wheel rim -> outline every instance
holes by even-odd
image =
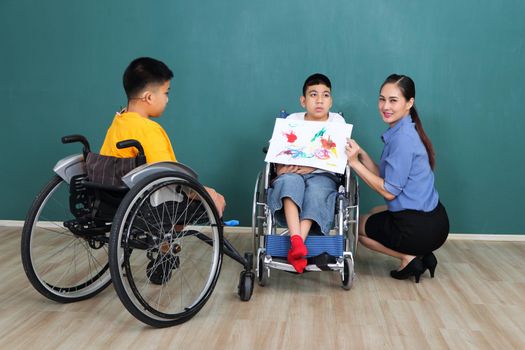
[[[192,314],[192,309],[201,307],[211,293],[218,276],[222,255],[219,227],[213,211],[199,191],[192,184],[179,178],[162,178],[148,184],[134,196],[123,217],[118,234],[118,242],[119,276],[128,298],[136,310],[155,320],[177,319]],[[152,281],[149,275],[148,265],[160,275],[159,283]],[[183,193],[187,193],[187,198],[183,200]],[[176,256],[176,264],[171,263]]]
[[[263,224],[259,216],[261,216],[261,207],[257,204],[260,200],[259,196],[260,192],[260,187],[259,189],[261,183],[262,173],[259,173],[256,182],[254,190],[252,212],[252,222],[253,244],[253,253],[256,257],[260,241],[260,237],[263,233],[262,232],[262,226]]]
[[[43,200],[30,226],[29,237],[29,265],[25,269],[33,273],[41,288],[54,295],[65,298],[82,298],[96,292],[110,282],[107,244],[92,240],[90,241],[74,234],[63,225],[64,222],[75,219],[69,208],[69,185],[62,181],[57,181]]]

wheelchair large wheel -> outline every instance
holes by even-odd
[[[204,188],[192,178],[181,173],[167,172],[160,172],[149,176],[133,187],[120,204],[114,219],[110,239],[110,268],[114,286],[120,299],[129,312],[141,321],[154,327],[165,327],[183,323],[195,315],[205,304],[211,295],[217,281],[222,263],[223,245],[223,232],[215,206]]]
[[[100,292],[111,283],[108,262],[108,254],[107,245],[104,240],[90,239],[74,234],[65,227],[65,223],[76,220],[70,211],[69,202],[70,198],[69,185],[56,175],[44,188],[34,201],[27,215],[22,233],[21,244],[21,254],[24,270],[29,280],[36,290],[49,299],[62,303],[73,302],[89,298]]]
[[[269,276],[269,268],[264,266],[265,254],[260,254],[259,259],[258,257],[257,274],[258,282],[260,286],[265,286],[268,284]]]
[[[357,177],[353,173],[350,180],[349,192],[348,196],[350,208],[350,215],[347,219],[347,224],[351,233],[347,237],[351,238],[350,243],[350,248],[355,257],[357,251],[358,245],[358,239],[359,217],[359,185]]]
[[[253,253],[256,257],[260,246],[260,241],[264,234],[265,210],[263,203],[264,199],[264,185],[263,174],[264,173],[260,172],[257,177],[255,186],[254,191],[252,209],[252,223],[253,245]]]

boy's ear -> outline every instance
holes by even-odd
[[[144,96],[143,98],[146,103],[151,104],[153,98],[153,94],[148,90],[144,92]]]
[[[306,100],[304,96],[301,96],[300,99],[300,103],[303,108],[306,108],[306,105],[305,100]]]

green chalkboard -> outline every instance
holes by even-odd
[[[525,225],[522,220],[525,166],[523,160],[525,122],[522,116],[525,75],[525,2],[518,0],[487,1],[341,0],[196,1],[192,2],[117,0],[109,2],[90,2],[9,0],[0,2],[0,82],[0,98],[3,106],[0,146],[2,154],[0,220],[22,220],[33,197],[51,176],[54,163],[63,156],[81,151],[78,146],[60,144],[61,135],[83,133],[97,150],[115,111],[126,103],[121,86],[121,73],[132,58],[148,55],[165,61],[175,73],[169,105],[160,120],[172,140],[178,159],[198,171],[203,182],[226,195],[228,203],[225,219],[238,218],[243,226],[249,226],[253,188],[257,174],[263,166],[262,147],[267,144],[278,110],[298,111],[302,82],[312,72],[326,73],[333,81],[334,111],[343,111],[348,122],[354,123],[354,137],[377,159],[383,147],[379,137],[386,127],[377,114],[378,87],[387,75],[394,72],[410,75],[416,81],[416,103],[426,129],[436,147],[437,161],[436,175],[438,191],[449,212],[452,233],[525,234]],[[383,201],[362,185],[362,212]]]

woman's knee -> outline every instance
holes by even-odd
[[[367,215],[370,216],[374,214],[388,210],[388,207],[385,205],[381,205],[372,208]]]
[[[368,236],[366,230],[366,224],[368,220],[372,215],[388,210],[387,206],[385,205],[380,205],[382,206],[377,206],[372,208],[368,213],[361,216],[360,215],[359,224],[359,234],[362,236]]]
[[[366,229],[366,223],[369,218],[372,215],[370,214],[365,214],[361,216],[360,215],[358,230],[361,239],[362,236],[366,237],[367,236]]]

